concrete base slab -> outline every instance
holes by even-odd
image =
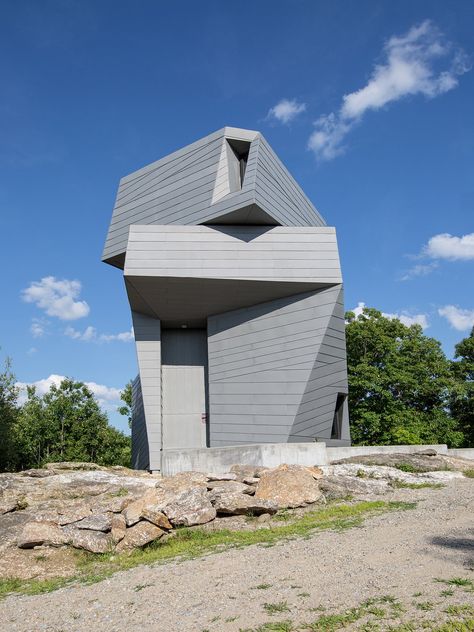
[[[171,476],[179,472],[192,470],[206,473],[210,472],[220,474],[228,472],[231,466],[235,464],[275,467],[283,463],[306,465],[326,465],[333,461],[351,457],[381,453],[415,453],[428,449],[434,449],[439,454],[447,454],[474,459],[474,449],[448,450],[446,444],[430,445],[363,446],[345,446],[329,447],[323,442],[306,443],[257,444],[223,447],[174,450],[162,450],[162,476]]]
[[[283,463],[304,465],[327,464],[326,444],[322,442],[312,443],[253,444],[249,445],[181,450],[162,450],[162,474],[167,477],[182,471],[192,471],[209,472],[219,474],[228,472],[231,466],[235,464],[258,465],[268,467],[275,467]]]
[[[459,448],[457,449],[449,449],[447,450],[448,456],[450,456],[474,460],[474,448]]]

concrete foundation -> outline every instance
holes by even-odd
[[[447,452],[449,456],[457,457],[461,458],[470,459],[474,460],[474,448],[460,448],[458,449],[448,449]]]
[[[267,467],[275,467],[283,463],[306,465],[325,465],[336,460],[357,456],[379,453],[414,453],[429,449],[434,449],[440,454],[447,454],[448,450],[446,444],[434,445],[363,446],[348,447],[327,447],[325,442],[308,443],[256,444],[226,447],[204,448],[181,450],[162,450],[162,475],[171,476],[179,472],[192,470],[207,473],[221,474],[229,471],[230,467],[235,464],[257,465]],[[470,455],[463,458],[474,458],[474,448]],[[454,450],[449,450],[449,454],[462,451]],[[452,456],[462,456],[457,454]]]

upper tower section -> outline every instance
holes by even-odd
[[[305,226],[326,226],[324,220],[278,158],[262,135],[256,131],[225,127],[121,179],[102,258],[106,262],[123,269],[130,225],[164,225],[168,224],[189,225],[209,224]]]

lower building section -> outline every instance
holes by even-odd
[[[161,470],[163,450],[185,450],[237,445],[324,442],[334,445],[348,445],[350,441],[347,401],[347,380],[342,285],[336,285],[281,298],[207,317],[207,327],[162,326],[159,319],[134,311],[133,318],[140,376],[134,383],[132,434],[134,468]]]

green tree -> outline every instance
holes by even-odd
[[[464,436],[463,446],[468,447],[474,447],[474,326],[469,336],[465,338],[455,346],[455,359],[452,364],[452,369],[455,380],[455,385],[452,392],[450,404],[452,416],[456,419]]]
[[[351,312],[346,313],[346,331],[349,385],[349,405],[352,439],[355,444],[370,445],[438,443],[447,443],[451,446],[461,445],[463,438],[456,422],[449,414],[448,403],[453,381],[450,365],[442,350],[439,342],[424,335],[419,325],[406,326],[396,319],[388,319],[374,308],[364,308],[363,313],[357,317]]]
[[[120,392],[120,399],[122,400],[123,404],[116,409],[121,415],[126,416],[128,420],[128,425],[131,429],[132,421],[132,381],[130,380],[125,386],[123,391]]]
[[[19,390],[16,385],[16,379],[12,369],[11,361],[8,357],[5,361],[3,370],[0,374],[0,471],[11,471],[16,468],[17,460],[17,451],[15,439],[15,425],[18,417],[19,409],[18,400]]]
[[[21,457],[20,468],[39,467],[46,462],[65,461],[80,461],[95,462],[102,465],[130,465],[130,438],[109,425],[107,415],[102,411],[90,390],[83,383],[68,379],[64,379],[59,386],[52,385],[49,392],[41,397],[37,395],[34,388],[28,389],[28,398],[21,411],[17,424],[17,443]]]

